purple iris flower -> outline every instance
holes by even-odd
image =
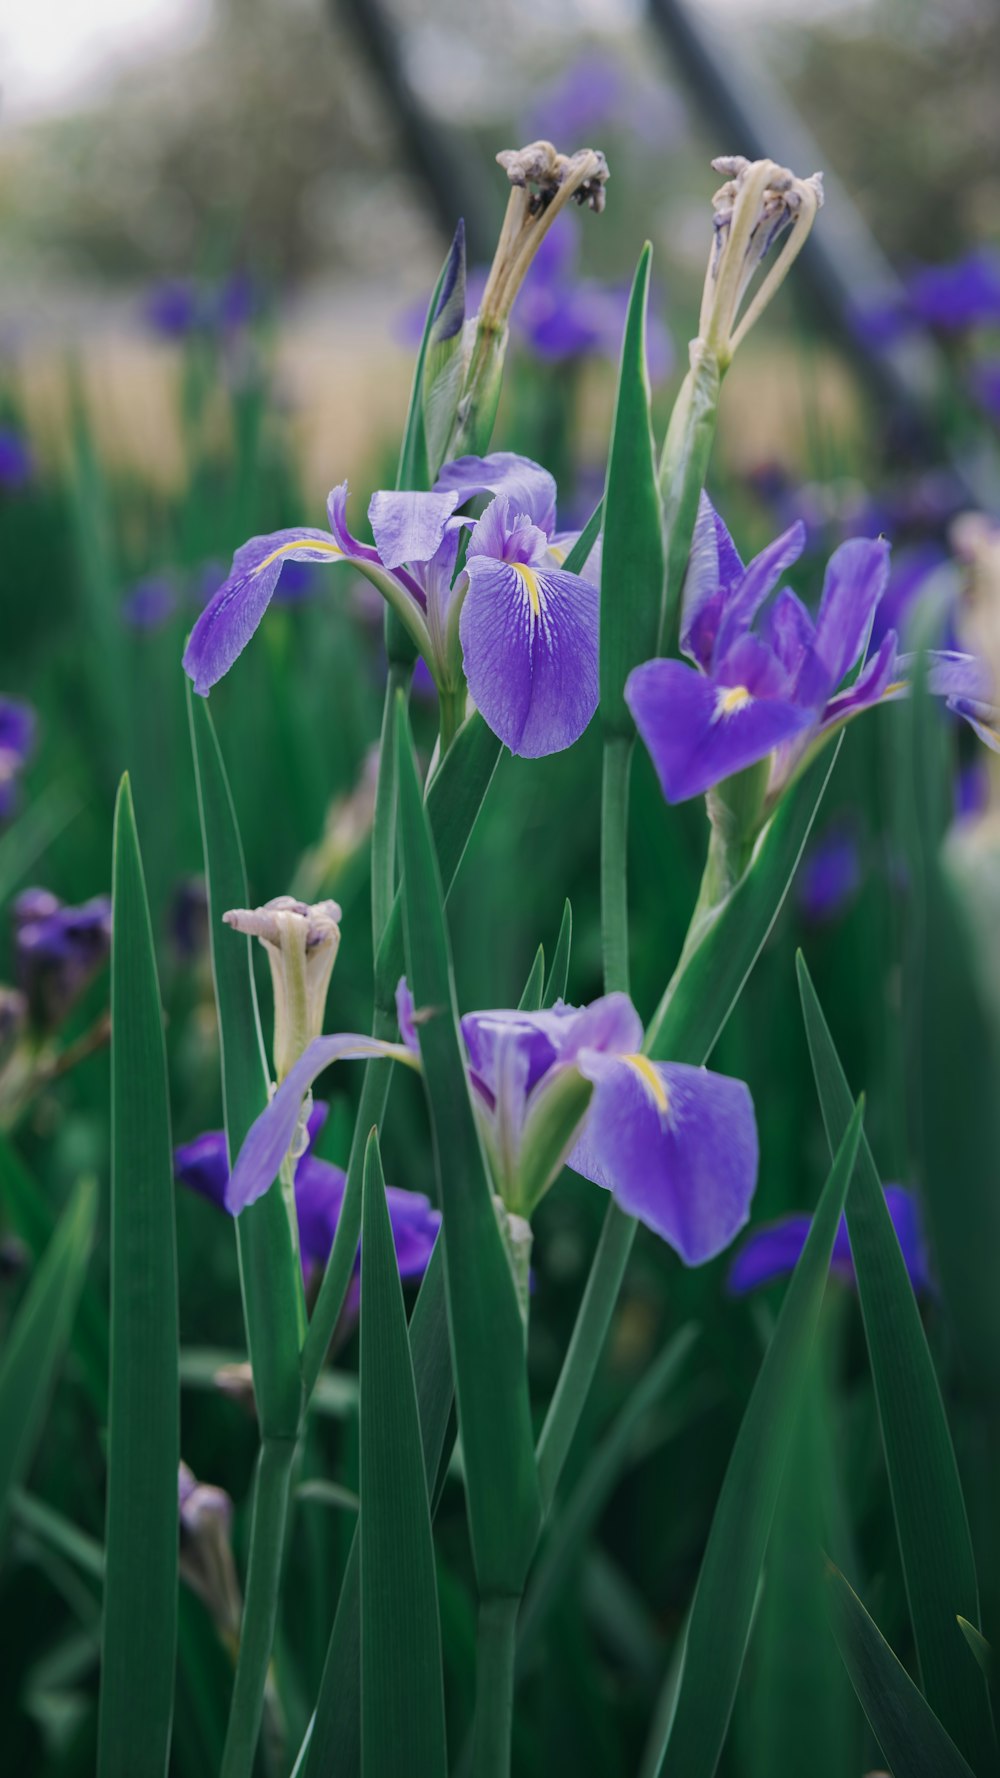
[[[471,1081],[499,1189],[512,1185],[538,1119],[544,1118],[571,1067],[595,1088],[581,1125],[567,1133],[566,1161],[571,1168],[614,1194],[621,1206],[664,1238],[688,1264],[700,1264],[718,1254],[745,1224],[756,1183],[758,1148],[753,1105],[746,1085],[700,1068],[651,1061],[641,1053],[642,1024],[627,995],[611,994],[581,1009],[563,1005],[535,1014],[504,1010],[468,1015],[461,1021]],[[302,1103],[314,1080],[331,1062],[349,1055],[380,1052],[413,1063],[418,1049],[412,1001],[404,981],[397,995],[402,1046],[381,1045],[351,1034],[312,1042],[252,1128],[236,1162],[227,1195],[230,1208],[240,1210],[268,1189],[298,1129]]]
[[[576,358],[603,356],[617,363],[630,295],[628,285],[612,285],[580,277],[578,269],[579,233],[565,225],[546,234],[526,276],[512,319],[512,331],[522,337],[539,358],[555,364]],[[657,314],[651,312],[647,325],[647,361],[652,382],[661,381],[671,369],[673,353],[669,332]]]
[[[994,325],[1000,321],[1000,254],[985,248],[976,248],[955,261],[947,264],[924,266],[915,271],[908,280],[909,304],[917,317],[927,325],[946,332],[960,332],[979,325]]]
[[[740,1247],[729,1270],[727,1288],[732,1295],[741,1295],[789,1274],[795,1267],[811,1227],[812,1218],[808,1215],[791,1215],[752,1231]],[[884,1189],[886,1202],[914,1290],[923,1293],[933,1289],[928,1256],[923,1234],[918,1202],[913,1193],[897,1185],[887,1185]],[[830,1271],[845,1282],[855,1285],[855,1277],[846,1219],[842,1216],[835,1239]]]
[[[109,896],[99,896],[78,907],[65,906],[56,896],[41,888],[23,890],[12,905],[12,916],[17,982],[27,999],[32,1023],[44,1029],[55,1029],[63,1020],[109,955],[111,938],[111,902]]]
[[[990,775],[986,763],[980,755],[961,767],[955,776],[953,788],[955,821],[960,822],[973,821],[986,812],[990,802]]]
[[[0,820],[7,819],[13,811],[17,796],[17,781],[34,747],[36,732],[36,720],[34,710],[25,702],[0,696]]]
[[[861,855],[856,831],[844,822],[837,822],[809,848],[799,870],[796,889],[799,906],[805,919],[813,924],[825,924],[835,919],[852,901],[860,888],[862,877]]]
[[[0,488],[15,492],[26,486],[33,477],[35,466],[34,456],[29,446],[21,434],[11,427],[0,427]]]
[[[326,1104],[314,1105],[307,1124],[308,1146],[297,1163],[294,1185],[302,1266],[307,1278],[314,1268],[324,1268],[329,1257],[346,1189],[346,1175],[342,1169],[314,1155],[311,1150],[328,1113]],[[425,1269],[438,1232],[441,1217],[423,1194],[387,1185],[386,1193],[400,1276],[405,1279],[419,1277]],[[229,1177],[225,1132],[212,1130],[175,1150],[174,1164],[177,1181],[207,1197],[221,1208],[227,1209]]]
[[[174,614],[177,608],[177,594],[171,582],[164,576],[151,576],[136,583],[125,596],[122,606],[122,615],[128,625],[140,631],[154,631],[160,629]]]
[[[974,365],[970,374],[970,379],[973,393],[980,406],[995,424],[1000,424],[1000,359],[993,356]]]
[[[168,278],[154,284],[148,292],[142,310],[144,322],[152,331],[169,340],[180,340],[197,331],[232,335],[247,326],[253,319],[259,305],[257,288],[248,273],[239,271],[232,274],[214,289],[187,278]]]
[[[368,513],[376,545],[361,544],[346,524],[346,482],[328,497],[329,532],[300,527],[253,539],[236,551],[230,575],[195,622],[183,663],[202,696],[228,671],[259,625],[289,560],[327,565],[346,560],[372,582],[401,617],[439,686],[457,690],[463,674],[485,720],[512,751],[532,758],[570,746],[586,728],[598,701],[598,594],[593,555],[583,575],[568,574],[559,564],[574,539],[556,531],[556,484],[547,471],[529,459],[501,451],[485,458],[467,457],[445,465],[431,492],[380,491],[372,496]],[[480,494],[494,496],[479,520],[456,516],[458,509]],[[466,566],[460,567],[459,548],[467,533]]]
[[[192,332],[201,322],[201,298],[198,289],[190,280],[177,278],[163,279],[151,287],[144,302],[142,312],[145,323],[152,331],[168,339],[180,339]]]
[[[816,621],[787,587],[770,599],[784,573],[802,554],[806,530],[796,523],[745,567],[713,504],[703,494],[685,583],[680,642],[693,667],[676,660],[652,660],[632,671],[625,690],[629,706],[656,767],[666,800],[675,804],[702,793],[751,766],[769,760],[768,796],[772,801],[823,738],[849,718],[886,698],[905,695],[912,657],[898,654],[896,632],[888,630],[874,653],[864,661],[868,636],[888,579],[889,545],[882,539],[854,538],[839,546],[828,563]],[[988,674],[974,657],[943,651],[931,655],[928,685],[969,721],[990,747],[1000,748],[995,731]],[[864,660],[852,683],[844,685],[845,676]]]

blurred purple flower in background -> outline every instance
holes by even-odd
[[[860,846],[854,825],[844,819],[832,824],[823,836],[808,848],[796,878],[796,896],[802,916],[811,924],[823,924],[833,921],[854,899],[861,885],[862,871]]]
[[[175,613],[178,607],[177,594],[171,581],[166,576],[151,576],[138,581],[126,594],[122,603],[122,615],[128,626],[141,631],[154,631],[163,627]]]
[[[518,304],[512,314],[512,332],[523,340],[540,359],[553,363],[595,356],[618,362],[630,294],[628,283],[608,284],[593,278],[581,278],[578,270],[580,230],[566,226],[547,233],[525,278]],[[654,383],[663,379],[672,367],[673,353],[669,332],[651,304],[647,325],[647,349],[650,377]]]
[[[17,981],[27,1000],[31,1022],[40,1029],[53,1030],[62,1022],[109,956],[111,939],[111,899],[103,894],[77,907],[65,905],[57,896],[42,888],[28,888],[16,898],[11,908]]]
[[[942,332],[960,332],[976,326],[1000,324],[1000,254],[988,248],[977,247],[953,262],[919,267],[907,280],[907,291],[911,309],[920,321]]]
[[[181,880],[176,886],[172,895],[168,919],[170,935],[177,955],[184,962],[193,962],[207,953],[209,934],[209,915],[207,891],[204,877],[193,876]]]
[[[970,373],[970,383],[973,394],[980,406],[993,422],[1000,425],[1000,358],[991,357],[980,361],[973,366]]]
[[[8,426],[0,426],[0,488],[13,492],[19,491],[32,480],[35,470],[35,461],[30,446],[18,431]]]
[[[141,311],[143,322],[149,330],[166,340],[180,341],[197,332],[230,336],[249,326],[260,310],[259,291],[251,275],[244,270],[236,270],[215,286],[187,277],[166,278],[152,285],[146,294]]]
[[[307,1280],[315,1269],[325,1267],[332,1246],[346,1187],[346,1175],[342,1169],[312,1154],[313,1146],[327,1115],[328,1107],[322,1102],[314,1104],[308,1119],[308,1146],[297,1162],[294,1185],[302,1267]],[[405,1279],[420,1277],[425,1269],[438,1232],[441,1217],[423,1194],[390,1186],[385,1187],[400,1276]],[[229,1176],[225,1131],[211,1131],[175,1149],[174,1164],[177,1181],[201,1194],[225,1210]]]
[[[37,727],[35,713],[29,703],[0,696],[0,821],[9,818],[16,805],[18,779],[34,747]]]
[[[734,1295],[741,1295],[790,1274],[799,1259],[813,1220],[805,1213],[781,1218],[750,1233],[740,1247],[729,1270],[726,1288]],[[917,1199],[911,1191],[896,1185],[887,1185],[884,1189],[886,1202],[914,1291],[928,1293],[933,1287]],[[846,1220],[842,1216],[835,1239],[830,1268],[833,1275],[852,1285],[856,1283]]]
[[[675,91],[657,77],[647,77],[612,57],[604,45],[601,49],[587,50],[532,95],[522,114],[521,132],[525,140],[542,138],[555,142],[582,142],[601,137],[608,129],[633,138],[648,148],[663,149],[677,141],[686,127],[683,107]]]

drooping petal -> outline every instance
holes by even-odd
[[[830,701],[823,714],[823,728],[827,728],[881,701],[891,694],[894,685],[899,693],[907,689],[900,675],[897,654],[897,638],[891,630],[883,638],[876,653],[868,661],[851,686]]]
[[[577,1058],[578,1070],[596,1084],[583,1133],[569,1157],[568,1166],[612,1192],[620,1206],[666,1240],[689,1266],[704,1263],[726,1248],[748,1218],[757,1177],[758,1143],[752,1100],[745,1083],[683,1064],[654,1063],[640,1055],[613,1057],[583,1050]]]
[[[415,1058],[407,1048],[355,1033],[319,1037],[311,1042],[277,1089],[269,1104],[251,1127],[233,1167],[225,1200],[226,1209],[236,1215],[264,1194],[276,1178],[298,1128],[303,1102],[317,1076],[336,1061],[382,1056],[414,1066]]]
[[[460,635],[469,690],[487,723],[514,754],[538,758],[571,746],[583,733],[596,709],[599,695],[598,668],[599,593],[589,582],[563,571],[501,562],[485,555],[473,555],[471,543],[467,567],[469,586],[460,617]]]
[[[463,502],[479,494],[507,495],[512,512],[523,513],[550,538],[555,529],[556,485],[553,476],[537,462],[512,452],[496,452],[484,457],[466,456],[444,464],[435,483],[435,492],[454,490]]]
[[[178,1182],[206,1197],[221,1208],[225,1208],[225,1196],[229,1178],[229,1169],[226,1136],[224,1130],[213,1130],[204,1133],[189,1143],[178,1145],[174,1151],[174,1176]]]
[[[212,686],[225,675],[255,633],[269,605],[286,561],[329,563],[345,560],[344,551],[331,534],[302,526],[253,539],[236,551],[230,575],[209,601],[193,627],[182,661],[198,695],[207,695]]]
[[[723,609],[743,576],[744,568],[729,531],[706,493],[702,492],[683,589],[680,640],[680,649],[707,672],[710,668]]]
[[[378,550],[370,545],[363,544],[353,536],[347,524],[346,511],[348,484],[346,480],[330,491],[327,502],[327,511],[331,534],[345,557],[359,562],[363,561],[378,565],[380,561]]]
[[[828,670],[830,689],[835,690],[860,657],[867,642],[875,612],[888,583],[891,549],[885,539],[854,538],[843,543],[834,553],[827,566],[816,628],[815,649]]]
[[[785,700],[755,697],[742,687],[725,687],[678,661],[654,660],[634,670],[626,683],[626,700],[657,771],[666,800],[674,804],[703,793],[731,775],[767,757],[774,748],[813,725],[813,713]]]
[[[372,495],[368,513],[379,556],[384,567],[390,571],[407,563],[420,564],[429,562],[441,546],[447,523],[460,499],[458,492],[444,493],[397,491],[379,491]]]
[[[441,1216],[423,1193],[391,1186],[386,1186],[386,1196],[400,1277],[405,1279],[420,1276],[426,1268],[440,1228]]]
[[[340,1167],[308,1153],[298,1163],[295,1178],[295,1197],[300,1249],[304,1270],[313,1265],[326,1266],[340,1214],[346,1185],[346,1175]]]
[[[811,1226],[811,1216],[795,1214],[778,1220],[753,1231],[741,1246],[729,1270],[727,1287],[731,1294],[740,1295],[790,1274],[799,1259]],[[886,1201],[913,1288],[920,1293],[933,1289],[926,1246],[923,1236],[918,1203],[913,1193],[900,1186],[888,1185],[884,1188]],[[838,1229],[831,1258],[831,1272],[853,1285],[856,1281],[846,1221],[842,1216]]]
[[[728,654],[737,639],[749,629],[760,607],[788,568],[799,558],[805,546],[806,532],[801,520],[796,522],[750,561],[742,577],[726,598],[714,646],[713,662],[718,663]]]

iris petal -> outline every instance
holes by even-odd
[[[372,496],[368,513],[379,556],[384,567],[391,570],[408,563],[421,564],[429,562],[441,545],[448,521],[460,499],[459,493],[444,493],[381,491]]]
[[[828,562],[816,628],[816,650],[830,674],[830,691],[835,690],[846,674],[859,658],[866,644],[875,611],[889,580],[890,545],[883,539],[854,538],[840,545]]]
[[[235,552],[231,573],[207,604],[193,627],[182,662],[198,694],[205,695],[228,671],[255,633],[270,603],[286,561],[302,561],[327,564],[345,559],[342,550],[332,535],[303,526],[252,539]]]
[[[650,1063],[645,1057],[611,1056],[583,1050],[576,1060],[579,1071],[596,1084],[584,1132],[569,1157],[568,1166],[612,1192],[620,1206],[666,1240],[689,1266],[704,1263],[722,1251],[746,1223],[757,1179],[758,1143],[752,1100],[744,1083],[702,1069],[680,1064]]]
[[[586,729],[598,703],[598,590],[584,579],[558,570],[507,563],[471,553],[468,561],[469,587],[460,618],[460,634],[469,689],[486,722],[514,754],[536,758],[570,747]]]
[[[553,476],[537,462],[512,452],[496,452],[484,457],[466,456],[444,464],[435,484],[435,492],[455,490],[463,502],[479,494],[507,494],[512,511],[526,514],[547,536],[551,536],[555,528],[556,486]]]
[[[634,669],[626,684],[626,699],[659,776],[665,799],[673,804],[703,793],[724,779],[765,758],[774,748],[813,725],[813,712],[781,699],[737,696],[740,688],[722,686],[678,661],[655,660]]]

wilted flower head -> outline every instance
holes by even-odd
[[[184,1462],[179,1465],[178,1494],[180,1537],[180,1575],[202,1600],[220,1631],[230,1639],[238,1636],[242,1615],[242,1602],[231,1545],[232,1501],[224,1490],[198,1481]]]
[[[311,1040],[322,1032],[328,986],[340,943],[341,908],[330,899],[311,906],[282,895],[253,910],[236,909],[224,913],[224,922],[245,935],[258,938],[265,947],[271,968],[274,997],[274,1063],[278,1082],[284,1078]]]
[[[714,197],[714,239],[702,295],[698,341],[711,349],[724,369],[738,346],[778,289],[808,236],[824,197],[821,172],[802,179],[769,160],[749,161],[741,156],[726,156],[713,159],[712,168],[727,178]],[[744,312],[740,313],[753,279],[780,240],[781,247]]]
[[[31,1024],[48,1031],[59,1026],[109,955],[111,938],[111,900],[101,895],[77,907],[68,907],[46,889],[34,888],[23,891],[13,903],[12,914],[17,980],[27,999]]]
[[[28,703],[0,696],[0,820],[6,819],[14,809],[17,792],[17,780],[34,746],[36,727],[35,713]]]
[[[551,142],[540,140],[518,150],[502,150],[495,158],[506,173],[512,188],[499,241],[480,305],[479,328],[503,328],[537,248],[561,209],[571,200],[600,214],[605,204],[605,186],[610,173],[602,152],[587,147],[569,156],[558,152]]]

